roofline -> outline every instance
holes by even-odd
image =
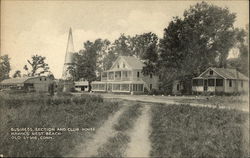
[[[115,61],[112,66],[109,70],[113,69],[114,66],[117,61],[121,58],[123,58],[126,63],[130,68],[131,70],[132,68],[123,57],[125,56],[118,56],[118,57]]]
[[[29,80],[32,79],[42,77],[49,77],[47,76],[34,76],[28,77],[27,75],[27,79],[20,83],[18,83],[19,84],[24,83]],[[4,80],[0,82],[0,84],[16,84],[16,83],[2,83]],[[8,79],[4,79],[7,80],[16,79],[14,78],[10,78]],[[24,77],[19,77],[22,78],[26,78]]]
[[[200,77],[204,74],[210,69],[212,69],[214,71],[220,76],[225,79],[228,79],[213,69],[213,67],[210,67],[208,68],[202,73],[197,77]]]

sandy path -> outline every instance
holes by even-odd
[[[130,134],[131,141],[128,145],[128,147],[126,153],[126,157],[149,157],[151,146],[149,138],[150,132],[150,106],[149,104],[145,104],[143,109],[142,114],[137,120],[135,123],[134,127]]]
[[[79,157],[90,157],[97,154],[97,149],[104,144],[107,140],[109,138],[115,135],[116,133],[116,132],[112,127],[117,121],[120,115],[125,111],[127,106],[123,106],[120,110],[113,115],[109,117],[107,121],[97,130],[95,135],[94,136],[90,141],[85,141],[88,142],[84,144],[79,147],[81,150],[81,152],[76,156]]]

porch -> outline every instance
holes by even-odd
[[[143,92],[144,90],[144,83],[142,82],[134,82],[128,81],[125,81],[121,82],[92,82],[92,89],[93,91],[112,92],[124,92],[128,93],[133,92]]]
[[[224,79],[220,78],[205,78],[197,77],[192,79],[192,91],[195,92],[224,92],[224,87],[225,83]]]
[[[132,79],[132,71],[128,70],[122,70],[118,71],[106,71],[101,73],[101,81],[128,81]]]

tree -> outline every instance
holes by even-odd
[[[21,77],[21,71],[20,70],[16,70],[14,74],[13,73],[13,78]]]
[[[112,66],[114,61],[117,59],[118,55],[113,51],[109,51],[109,52],[103,59],[103,70],[106,71],[104,70],[109,70]]]
[[[131,47],[134,55],[141,59],[144,62],[145,66],[144,66],[142,71],[144,75],[149,75],[150,73],[155,74],[157,73],[157,69],[156,67],[158,60],[158,38],[156,34],[149,32],[150,33],[146,33],[139,35],[137,35],[131,38]]]
[[[73,61],[74,59],[74,64],[68,68],[69,73],[73,76],[73,80],[75,80],[84,79],[88,81],[89,85],[89,91],[91,91],[91,82],[95,80],[97,77],[98,72],[97,74],[98,63],[97,61],[99,52],[102,51],[103,47],[103,42],[102,44],[101,40],[98,39],[93,42],[88,41],[84,43],[84,49],[79,51],[79,52],[74,54]]]
[[[126,36],[123,34],[121,34],[119,38],[114,41],[112,48],[111,48],[113,52],[114,52],[118,55],[127,56],[132,56],[133,54],[133,52],[131,46],[131,38],[130,36]]]
[[[29,65],[30,66],[26,65],[24,66],[24,70],[28,71],[27,72],[27,76],[39,76],[44,73],[49,72],[49,68],[48,64],[45,63],[45,59],[47,58],[39,55],[33,55],[31,59],[32,60],[27,60],[28,63]]]
[[[241,72],[247,76],[248,76],[249,62],[249,49],[248,44],[249,36],[248,25],[245,30],[240,30],[239,33],[240,39],[238,43],[234,49],[237,50],[238,50],[239,53],[237,57],[235,58],[233,58],[227,59],[227,67],[234,68]],[[245,37],[245,36],[247,37],[243,40],[242,41],[241,37]]]
[[[159,46],[160,56],[160,62],[161,74],[167,77],[163,77],[164,81],[177,79],[186,80],[198,75],[202,72],[207,68],[211,66],[226,67],[227,64],[226,59],[227,59],[229,50],[242,38],[240,30],[234,28],[233,26],[236,16],[235,14],[229,12],[228,8],[222,8],[209,4],[205,2],[202,2],[190,7],[188,10],[185,10],[183,19],[176,17],[170,22],[168,27],[164,29],[164,35],[160,42]],[[174,75],[169,78],[165,74],[173,72]]]
[[[0,56],[0,81],[5,80],[3,79],[8,79],[9,77],[9,73],[11,69],[10,64],[10,57],[9,59],[8,55],[2,55],[4,56]]]

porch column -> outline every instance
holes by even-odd
[[[214,78],[214,90],[215,88],[214,93],[216,93],[216,78]]]

